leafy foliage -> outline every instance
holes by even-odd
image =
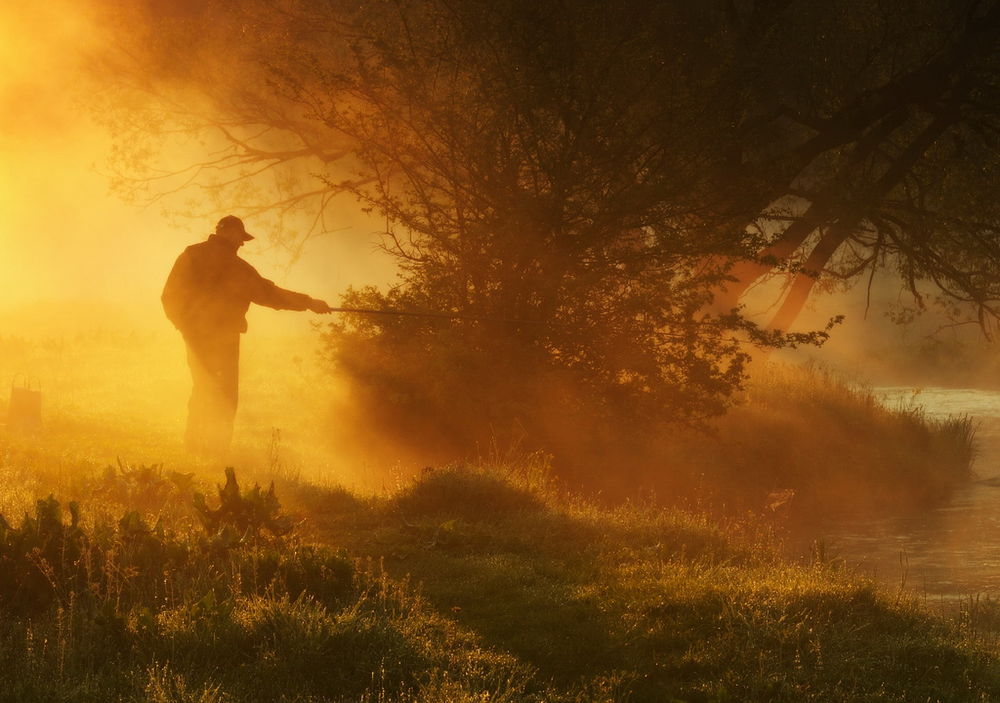
[[[531,442],[554,452],[560,462],[593,471],[612,441],[632,443],[672,422],[698,425],[726,411],[744,380],[752,346],[771,347],[823,342],[828,330],[795,336],[762,333],[737,314],[709,314],[708,305],[727,275],[721,254],[750,254],[759,243],[751,232],[728,226],[728,205],[705,206],[719,192],[713,163],[734,139],[716,106],[728,83],[692,83],[682,77],[706,68],[712,48],[692,38],[714,30],[708,16],[670,4],[618,7],[592,2],[563,6],[514,2],[463,4],[460,8],[429,2],[408,4],[397,13],[361,12],[358,65],[348,84],[364,101],[360,108],[336,113],[341,127],[356,136],[370,179],[354,188],[361,201],[388,221],[383,243],[402,268],[400,284],[388,291],[354,290],[344,298],[348,307],[452,313],[457,320],[353,315],[327,335],[332,363],[351,380],[358,399],[383,430],[406,442],[449,442],[463,451],[525,428]],[[288,56],[289,70],[303,67],[323,49],[302,44]],[[571,428],[582,430],[591,446],[577,452]]]

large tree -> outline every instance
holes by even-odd
[[[249,213],[310,207],[318,230],[335,194],[351,193],[386,221],[384,247],[400,261],[401,283],[391,291],[354,291],[347,300],[357,307],[394,307],[451,313],[449,324],[406,317],[356,318],[336,335],[339,362],[369,387],[445,418],[460,392],[476,391],[488,420],[505,420],[539,406],[539,395],[559,399],[562,408],[693,421],[720,412],[743,377],[747,339],[774,346],[809,339],[764,334],[732,312],[745,289],[761,276],[780,271],[791,283],[773,327],[788,329],[821,274],[849,279],[892,263],[912,285],[929,278],[943,295],[971,303],[985,317],[996,313],[997,206],[983,198],[996,181],[998,2],[727,0],[702,3],[392,0],[365,3],[253,0],[233,9],[223,4],[171,5],[150,1],[140,6],[157,31],[143,34],[128,61],[139,65],[141,105],[160,124],[213,133],[219,153],[180,174],[227,198],[234,192],[255,199]],[[132,147],[150,136],[149,118],[121,135]],[[469,419],[468,405],[451,413],[458,425]],[[149,185],[149,173],[129,182]]]
[[[718,110],[725,84],[689,80],[712,56],[703,38],[710,18],[667,3],[615,8],[601,1],[566,5],[521,2],[451,3],[387,3],[359,21],[348,107],[329,106],[330,121],[352,133],[365,174],[353,191],[388,220],[386,248],[401,261],[402,285],[387,294],[368,289],[347,299],[355,307],[452,311],[461,318],[445,326],[410,317],[359,319],[335,336],[338,362],[384,398],[386,391],[456,432],[478,410],[480,424],[496,431],[515,417],[550,436],[567,423],[620,421],[699,420],[720,413],[742,380],[747,355],[734,331],[748,332],[758,343],[777,345],[819,337],[763,336],[736,315],[714,316],[704,312],[724,272],[708,255],[748,251],[749,235],[727,235],[714,202],[712,165],[728,120]],[[291,71],[308,74],[313,49],[301,46]]]

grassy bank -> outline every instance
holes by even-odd
[[[647,507],[600,508],[553,488],[541,465],[433,470],[399,491],[375,499],[295,480],[278,486],[281,509],[266,494],[228,486],[202,504],[194,495],[205,481],[159,468],[117,468],[78,482],[75,508],[42,500],[23,522],[9,518],[0,532],[0,608],[0,700],[35,701],[804,701],[986,701],[1000,696],[1000,662],[990,619],[979,608],[948,621],[930,614],[918,603],[822,562],[792,563],[775,554],[765,524],[752,520],[719,524],[695,513]]]
[[[329,412],[330,385],[307,359],[289,362],[284,345],[246,358],[238,444],[231,458],[252,509],[231,511],[227,525],[213,485],[224,480],[222,464],[191,460],[178,447],[187,382],[180,349],[161,349],[161,338],[109,340],[94,337],[63,345],[6,340],[0,347],[0,374],[26,370],[43,377],[45,423],[36,435],[0,437],[0,701],[718,701],[980,701],[1000,699],[999,617],[994,602],[976,601],[942,619],[918,601],[880,587],[820,558],[782,556],[765,517],[739,518],[663,506],[701,501],[730,506],[729,516],[765,508],[770,494],[792,492],[787,505],[802,512],[910,508],[940,497],[968,475],[971,432],[967,421],[931,423],[915,409],[885,410],[872,395],[817,371],[776,368],[760,371],[740,405],[708,434],[672,431],[602,460],[606,470],[585,488],[555,481],[542,457],[533,455],[422,470],[429,461],[417,455],[348,475],[340,467],[363,467],[364,443],[336,444],[326,434],[353,435],[350,415]],[[275,479],[282,509],[247,488]],[[639,502],[610,501],[617,480],[624,494],[655,496]],[[200,512],[195,493],[208,496]]]

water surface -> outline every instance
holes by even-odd
[[[883,582],[936,596],[955,597],[976,594],[1000,595],[1000,390],[885,387],[874,390],[889,407],[916,405],[923,407],[928,417],[969,416],[976,422],[977,454],[974,466],[975,480],[958,488],[945,504],[918,514],[860,520],[829,529],[823,536],[829,552]]]

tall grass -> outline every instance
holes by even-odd
[[[975,451],[973,422],[968,418],[931,419],[917,406],[887,407],[868,386],[850,382],[820,368],[771,365],[759,367],[738,405],[708,432],[667,432],[654,448],[662,461],[657,470],[667,478],[661,480],[647,471],[641,480],[666,487],[661,492],[687,493],[694,488],[710,493],[716,501],[758,510],[766,506],[774,494],[792,495],[791,508],[806,515],[917,509],[947,497],[953,489],[969,478]]]

